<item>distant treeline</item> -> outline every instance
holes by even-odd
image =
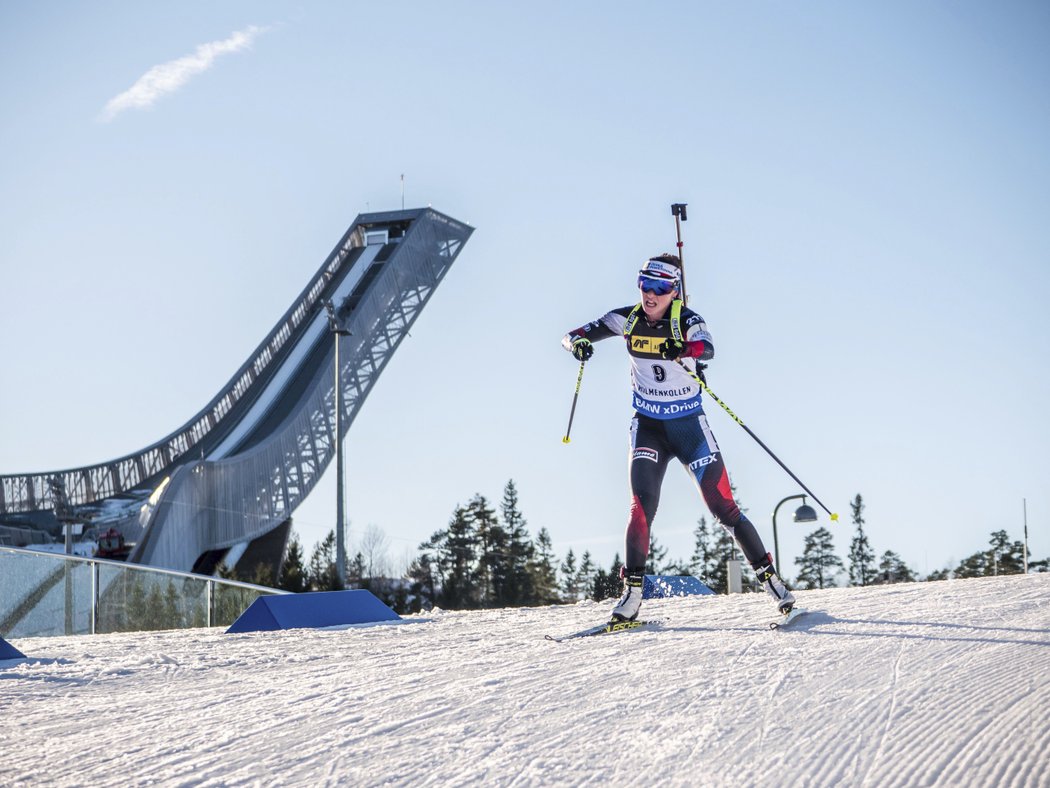
[[[347,588],[367,588],[400,613],[440,608],[468,609],[573,603],[588,598],[600,601],[618,596],[621,590],[619,553],[607,567],[599,566],[589,551],[578,555],[571,549],[560,559],[554,553],[549,532],[542,526],[533,539],[519,505],[517,489],[512,479],[505,486],[498,511],[478,492],[466,505],[456,505],[447,526],[433,533],[403,570],[390,570],[385,536],[374,526],[366,530],[357,550],[346,561]],[[921,578],[891,549],[877,557],[866,536],[863,497],[858,493],[851,503],[854,532],[845,563],[835,552],[832,533],[822,526],[806,536],[802,555],[794,559],[799,569],[796,579],[785,578],[793,589],[833,588],[841,581],[853,586],[1023,573],[1023,544],[1001,530],[991,533],[989,549],[970,556],[953,569],[944,568]],[[694,530],[694,549],[688,560],[672,559],[654,537],[651,542],[646,571],[650,574],[695,575],[717,593],[726,593],[728,560],[741,557],[728,533],[701,517]],[[301,544],[293,531],[277,582],[263,569],[244,579],[294,592],[336,590],[341,588],[337,569],[335,532],[330,532],[306,561]],[[1029,571],[1048,571],[1049,560],[1029,561]]]

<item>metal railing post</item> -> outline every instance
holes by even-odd
[[[97,634],[97,630],[99,613],[99,563],[96,561],[91,561],[91,616],[90,631],[92,635]]]
[[[75,634],[74,629],[74,591],[73,584],[74,580],[73,573],[74,567],[69,560],[63,560],[64,616],[64,631],[66,635],[70,635]]]

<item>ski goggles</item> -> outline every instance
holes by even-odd
[[[678,285],[678,279],[658,279],[643,275],[638,276],[638,287],[644,292],[659,295],[665,295],[677,289]]]

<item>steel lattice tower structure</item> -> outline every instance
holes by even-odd
[[[129,560],[168,568],[211,570],[204,556],[220,557],[235,545],[247,546],[282,526],[317,483],[381,373],[473,232],[472,228],[430,208],[359,215],[283,317],[216,397],[188,423],[151,447],[110,462],[65,471],[0,476],[0,525],[37,527],[54,531],[57,513],[101,525],[115,524],[132,532],[141,524],[141,536]],[[325,304],[330,302],[339,328],[339,398],[333,372],[335,347]],[[335,400],[339,399],[341,418],[336,419]]]

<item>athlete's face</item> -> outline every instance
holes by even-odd
[[[655,321],[663,318],[670,306],[672,301],[677,297],[678,291],[672,290],[662,295],[650,290],[649,292],[640,286],[641,302],[643,310],[647,318],[651,321]]]

